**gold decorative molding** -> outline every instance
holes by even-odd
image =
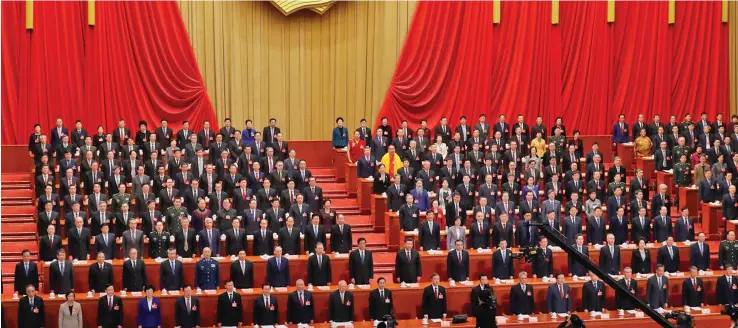
[[[335,0],[271,0],[270,2],[286,16],[303,9],[308,9],[322,15],[324,13],[335,3]]]

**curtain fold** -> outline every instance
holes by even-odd
[[[108,130],[114,127],[118,119],[125,119],[134,131],[139,120],[147,120],[152,131],[164,117],[176,128],[184,120],[188,120],[198,129],[204,120],[211,120],[216,125],[214,113],[205,89],[177,4],[173,2],[97,2],[96,7],[97,26],[88,26],[87,2],[39,2],[35,6],[35,25],[33,31],[24,30],[24,11],[22,2],[2,2],[3,100],[2,144],[15,144],[24,143],[34,124],[39,123],[47,130],[57,118],[62,118],[68,127],[80,118],[91,135],[99,124]]]
[[[474,119],[481,113],[494,117],[505,113],[511,123],[517,113],[525,115],[527,122],[532,123],[536,116],[542,116],[546,125],[551,127],[556,117],[563,117],[566,126],[579,128],[583,134],[605,134],[621,112],[629,122],[634,122],[640,112],[650,120],[655,113],[662,116],[707,113],[712,117],[718,113],[729,113],[728,28],[721,21],[721,2],[680,2],[675,24],[668,24],[668,2],[616,2],[618,21],[607,24],[607,2],[560,2],[560,25],[550,25],[551,3],[530,1],[501,2],[505,16],[500,24],[491,25],[493,6],[489,3],[454,3],[427,1],[419,4],[392,81],[377,119],[388,116],[391,125],[397,126],[406,118],[414,129],[423,118],[433,127],[445,115],[454,125],[461,114]],[[478,31],[470,35],[464,31]]]

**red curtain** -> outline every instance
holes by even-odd
[[[633,122],[641,112],[650,120],[653,114],[682,116],[687,113],[698,114],[704,110],[712,117],[718,113],[728,113],[728,25],[721,23],[721,2],[677,2],[676,24],[667,24],[668,3],[616,1],[616,23],[606,23],[607,2],[560,2],[560,25],[551,25],[551,1],[502,1],[501,24],[492,24],[492,2],[443,2],[427,1],[419,4],[391,83],[378,117],[388,117],[391,125],[398,126],[403,118],[416,128],[422,118],[434,127],[442,116],[447,116],[454,125],[462,114],[475,121],[481,112],[496,121],[497,114],[506,114],[510,124],[518,113],[525,115],[528,123],[533,123],[535,116],[542,116],[546,125],[551,126],[555,118],[561,116],[570,132],[574,127],[586,134],[607,134],[619,113],[625,114],[628,121]]]
[[[25,2],[2,2],[2,144],[20,144],[25,143],[34,123],[40,123],[46,132],[57,118],[63,118],[67,127],[72,127],[75,119],[81,119],[90,134],[94,134],[98,125],[103,125],[107,131],[115,127],[119,118],[125,119],[132,130],[138,130],[138,120],[147,120],[152,131],[164,117],[175,129],[184,120],[188,120],[198,129],[205,119],[216,125],[214,112],[201,77],[178,6],[175,2],[119,2],[97,1],[96,6],[96,26],[87,26],[87,2],[52,2],[34,1],[34,30],[25,30]]]

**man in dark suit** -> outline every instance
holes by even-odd
[[[565,237],[567,241],[572,242],[571,241],[576,239],[578,235],[582,233],[582,218],[579,214],[579,210],[575,207],[570,207],[568,210],[569,216],[565,217],[562,221],[562,232]]]
[[[89,260],[90,256],[89,254],[90,248],[90,232],[88,228],[83,227],[83,218],[77,217],[74,222],[74,228],[70,229],[67,234],[68,238],[68,247],[70,255],[75,259],[80,260]]]
[[[728,304],[735,304],[738,299],[738,277],[734,277],[733,265],[728,263],[725,267],[725,273],[717,279],[716,289],[716,303],[721,305]]]
[[[372,252],[366,249],[366,238],[360,237],[357,241],[358,248],[352,251],[349,256],[349,275],[352,284],[363,285],[371,284],[374,275],[373,260]]]
[[[673,245],[674,241],[673,237],[669,236],[666,240],[666,245],[659,248],[657,255],[657,264],[663,264],[665,271],[672,273],[678,271],[679,269],[680,260],[679,251],[677,247]]]
[[[510,313],[517,315],[522,314],[533,314],[535,310],[534,295],[533,286],[527,283],[527,271],[522,271],[518,273],[519,283],[510,288]]]
[[[662,242],[672,235],[672,221],[670,216],[667,216],[667,209],[664,205],[660,209],[659,214],[654,218],[653,223],[653,229],[654,241],[658,242]]]
[[[345,223],[345,218],[343,214],[337,214],[337,224],[334,225],[331,230],[331,235],[330,239],[331,243],[331,249],[333,252],[344,253],[350,253],[352,246],[352,235],[351,226]]]
[[[514,265],[512,256],[512,252],[507,248],[507,240],[501,240],[499,244],[499,248],[494,252],[492,257],[493,277],[500,279],[512,279],[514,272]]]
[[[26,296],[20,299],[18,306],[18,327],[39,328],[43,328],[45,325],[45,311],[44,302],[41,297],[36,296],[36,290],[34,286],[28,285],[25,290]]]
[[[115,258],[116,247],[115,242],[115,235],[109,232],[109,225],[104,223],[101,227],[101,233],[95,237],[95,249],[99,252],[104,253],[106,260],[111,260]]]
[[[668,306],[669,289],[668,291],[669,279],[664,274],[665,269],[663,264],[656,264],[656,274],[648,278],[647,282],[646,299],[646,303],[653,309],[669,307]]]
[[[278,243],[280,248],[283,249],[286,254],[295,255],[300,254],[300,230],[294,227],[294,218],[289,216],[286,220],[286,224],[285,227],[281,228],[278,234]]]
[[[56,258],[57,251],[62,247],[61,237],[55,234],[55,229],[54,225],[49,225],[46,229],[47,235],[41,237],[39,243],[39,259],[43,261],[51,261]]]
[[[403,231],[411,231],[417,228],[420,217],[420,211],[418,207],[414,204],[414,200],[412,195],[409,193],[404,196],[406,203],[401,206],[398,211],[399,215],[400,223],[400,229]],[[453,211],[446,213],[454,213]],[[454,214],[449,214],[450,216]],[[448,210],[448,204],[447,207]]]
[[[735,185],[731,185],[728,189],[728,193],[722,196],[722,216],[724,229],[729,220],[733,220],[738,218],[738,204],[737,197],[735,193],[736,189]],[[727,229],[724,230],[727,231]]]
[[[471,304],[470,309],[471,314],[474,315],[480,303],[480,295],[484,289],[485,290],[492,292],[494,291],[488,282],[488,278],[485,273],[480,274],[480,279],[479,284],[472,288],[470,295],[470,300]]]
[[[553,262],[552,251],[548,247],[548,241],[546,237],[541,237],[538,242],[538,246],[536,249],[536,253],[532,260],[532,270],[534,278],[553,277]]]
[[[631,241],[635,242],[637,243],[639,239],[644,239],[647,243],[650,241],[651,231],[651,220],[646,217],[646,208],[645,206],[638,209],[638,215],[633,217],[631,221]]]
[[[600,248],[599,265],[600,269],[601,269],[608,274],[619,275],[620,271],[620,248],[615,243],[615,236],[611,233],[607,235],[607,241],[604,247]]]
[[[637,280],[633,279],[632,274],[632,269],[629,267],[625,267],[623,270],[624,277],[617,282],[617,284],[624,288],[634,295],[638,295],[639,288]],[[616,305],[618,309],[629,310],[636,309],[632,302],[628,299],[620,295],[620,293],[616,293]]]
[[[134,248],[129,251],[129,260],[126,260],[123,264],[122,274],[123,286],[123,290],[134,292],[143,291],[147,283],[146,270],[144,261],[138,258],[138,250]]]
[[[385,278],[381,277],[377,280],[378,288],[370,292],[369,297],[369,317],[373,320],[383,320],[386,315],[394,314],[392,292],[388,289],[385,288],[386,283]]]
[[[106,288],[114,283],[113,268],[113,264],[105,262],[105,254],[102,252],[97,252],[97,261],[89,266],[88,280],[89,290],[95,293],[99,293],[105,291]]]
[[[274,257],[269,258],[267,262],[267,268],[266,273],[267,277],[267,281],[271,286],[276,287],[286,287],[290,285],[290,280],[289,263],[288,259],[282,256],[282,247],[275,247],[274,253]]]
[[[238,260],[231,263],[230,268],[230,280],[232,280],[235,288],[241,289],[246,288],[253,288],[253,263],[247,259],[246,252],[242,249],[238,254]]]
[[[431,285],[424,288],[422,298],[422,314],[431,319],[439,319],[443,317],[443,314],[447,314],[447,296],[445,288],[439,285],[440,281],[440,276],[437,272],[431,275]]]
[[[602,244],[605,240],[605,222],[602,216],[602,208],[596,207],[593,216],[588,218],[587,223],[587,233],[588,243],[595,244]]]
[[[301,279],[296,280],[296,290],[288,295],[287,306],[287,324],[312,324],[314,321],[314,308],[312,292],[305,290],[305,282]]]
[[[200,326],[200,306],[199,299],[192,297],[192,286],[186,285],[183,289],[184,295],[175,302],[175,326],[183,328],[194,328]]]
[[[357,174],[359,178],[364,178],[373,177],[376,171],[376,160],[371,154],[371,148],[365,146],[364,152],[364,156],[359,158],[357,162]]]
[[[523,215],[523,220],[518,221],[515,233],[515,240],[518,246],[535,246],[538,239],[539,232],[537,228],[530,225],[532,216],[532,213],[528,212]]]
[[[167,252],[168,259],[160,263],[160,289],[163,289],[171,291],[175,291],[180,289],[183,287],[184,281],[183,265],[181,261],[177,260],[177,251],[171,247]]]
[[[674,238],[676,242],[690,241],[694,241],[694,229],[693,220],[689,216],[689,209],[685,206],[681,209],[682,215],[676,221],[674,229]]]
[[[688,279],[684,279],[682,283],[682,293],[683,305],[691,307],[697,307],[704,306],[705,297],[705,293],[704,286],[702,278],[698,278],[698,273],[699,269],[693,265],[690,270]]]
[[[463,240],[456,240],[454,250],[449,251],[447,257],[447,272],[449,280],[460,281],[467,281],[469,277],[469,253],[463,248],[464,244]]]
[[[707,203],[712,202],[717,199],[716,185],[718,181],[712,178],[712,170],[704,170],[704,180],[700,181],[698,186],[699,188],[699,197],[701,202]]]
[[[328,320],[337,323],[354,321],[354,296],[351,291],[347,291],[347,285],[346,281],[342,280],[338,282],[339,289],[331,293],[328,300],[329,304],[329,313]]]
[[[265,218],[260,221],[260,228],[253,232],[253,254],[258,256],[265,255],[273,255],[274,241],[273,234],[272,230],[268,230],[268,222]]]
[[[115,328],[122,327],[124,316],[122,299],[114,294],[114,288],[112,284],[105,287],[105,293],[106,295],[99,298],[97,306],[97,326],[105,328]]]
[[[616,244],[621,244],[624,242],[628,241],[628,228],[629,224],[628,219],[625,215],[625,210],[623,206],[617,209],[615,216],[609,217],[609,232],[614,235]]]
[[[226,291],[218,296],[217,311],[217,322],[218,326],[234,326],[239,327],[244,323],[243,312],[243,306],[240,294],[236,293],[234,290],[234,285],[232,281],[229,280],[225,282]]]
[[[173,233],[175,240],[175,244],[176,254],[182,257],[189,258],[194,256],[197,245],[196,238],[196,233],[194,229],[189,227],[190,223],[189,219],[183,218],[181,221],[181,228]]]
[[[276,325],[279,321],[279,312],[277,298],[271,294],[271,286],[265,283],[262,287],[262,294],[254,300],[253,307],[254,321],[254,325]]]
[[[14,278],[14,291],[20,295],[25,295],[26,291],[26,287],[30,285],[34,287],[35,290],[39,285],[39,274],[37,264],[31,261],[31,255],[29,250],[22,250],[22,261],[16,264]]]
[[[219,229],[213,229],[213,222],[212,218],[205,218],[205,228],[199,232],[199,247],[201,251],[205,248],[210,248],[213,254],[220,254],[220,233]]]
[[[315,252],[315,249],[318,243],[326,244],[326,234],[323,227],[320,223],[320,216],[316,214],[312,216],[311,225],[305,227],[304,234],[304,249],[305,253],[310,253]]]
[[[301,193],[296,196],[296,203],[291,206],[288,211],[290,216],[295,218],[295,225],[297,228],[302,230],[309,223],[308,218],[311,214],[309,207],[304,202],[304,197]],[[319,221],[319,217],[317,213],[313,213],[312,215],[317,216]]]
[[[600,280],[598,276],[591,272],[589,273],[590,281],[583,283],[582,299],[582,303],[584,306],[585,311],[606,311],[605,296],[605,283]]]
[[[245,230],[240,227],[240,220],[235,217],[232,221],[232,229],[225,232],[226,240],[226,254],[231,256],[237,255],[240,250],[246,250],[247,244],[247,235]]]
[[[569,275],[572,276],[585,277],[587,271],[583,265],[572,257],[568,255],[568,265]],[[588,246],[584,244],[584,237],[579,233],[575,238],[575,243],[571,246],[578,251],[586,257],[589,257],[589,251]]]
[[[418,240],[421,247],[420,249],[425,251],[432,250],[440,250],[440,227],[438,223],[434,222],[434,213],[430,211],[426,213],[426,221],[421,224],[419,229]],[[489,237],[489,233],[487,233],[488,239]]]
[[[556,279],[556,283],[549,286],[547,293],[547,312],[552,313],[568,313],[572,311],[572,298],[570,294],[570,286],[564,283],[564,273],[559,273]]]
[[[408,237],[405,241],[404,248],[398,251],[395,261],[395,276],[398,283],[402,282],[409,283],[415,283],[419,281],[422,275],[422,268],[419,253],[413,247],[413,239]]]
[[[324,245],[321,243],[317,243],[315,249],[315,254],[310,256],[308,259],[307,268],[307,282],[312,285],[319,286],[323,286],[330,285],[332,276],[331,269],[330,257],[324,253]]]
[[[708,270],[710,266],[710,249],[709,245],[705,241],[705,237],[706,237],[704,232],[700,232],[698,235],[698,239],[696,243],[692,244],[690,247],[690,265],[696,267],[700,270]]]
[[[395,212],[399,210],[403,204],[405,200],[405,186],[399,183],[401,179],[399,174],[395,174],[394,179],[394,183],[389,187],[388,187],[386,192],[388,200],[388,209]]]
[[[66,253],[64,249],[59,249],[57,252],[57,260],[50,265],[49,274],[49,289],[54,292],[63,295],[67,292],[74,289],[74,271],[72,262],[66,260]]]
[[[324,202],[323,191],[321,187],[317,185],[316,178],[311,176],[307,181],[307,186],[302,189],[302,193],[305,201],[308,205],[311,212],[318,213]],[[298,172],[298,179],[299,177],[299,170]],[[305,161],[301,161],[302,164]]]
[[[496,220],[492,233],[493,245],[495,246],[499,246],[502,240],[505,240],[509,246],[513,246],[513,224],[509,222],[509,215],[503,212],[499,214],[499,220]]]

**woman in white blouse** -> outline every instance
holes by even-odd
[[[451,250],[455,248],[455,242],[460,239],[464,245],[463,248],[466,249],[465,234],[465,227],[461,225],[461,218],[456,217],[455,221],[453,226],[447,228],[447,238],[446,236],[447,244],[447,250]]]
[[[445,159],[447,155],[448,149],[447,145],[444,143],[443,142],[442,136],[438,135],[440,136],[436,136],[436,142],[435,144],[437,148],[437,152],[442,155],[443,159]]]

